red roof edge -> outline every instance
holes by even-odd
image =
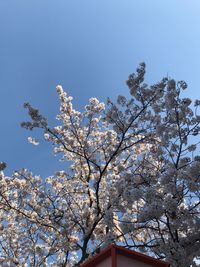
[[[109,246],[105,249],[104,249],[99,253],[90,258],[84,263],[79,267],[91,267],[95,266],[92,264],[97,264],[104,260],[106,258],[110,256],[111,256],[111,248],[114,246],[112,245]]]
[[[117,253],[118,254],[143,262],[149,264],[151,264],[158,267],[168,267],[170,266],[169,263],[165,262],[166,261],[159,260],[144,254],[136,251],[134,251],[120,246],[112,245],[116,247]]]
[[[112,244],[98,254],[89,259],[79,267],[94,267],[94,264],[98,264],[99,263],[105,259],[110,256],[113,258],[112,260],[116,261],[116,255],[122,255],[133,259],[138,260],[144,263],[151,264],[157,267],[170,267],[170,264],[164,261],[160,260],[154,258],[138,252],[119,246]],[[114,254],[114,259],[113,257]]]

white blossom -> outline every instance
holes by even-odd
[[[16,171],[9,177],[4,174],[5,163],[0,163],[0,265],[6,264],[12,266],[61,266],[72,267],[79,265],[98,250],[113,242],[128,247],[138,249],[143,248],[145,252],[160,258],[165,258],[170,262],[172,267],[190,267],[200,254],[199,240],[200,232],[199,206],[200,200],[200,168],[199,143],[198,136],[200,131],[198,110],[199,100],[194,103],[195,111],[189,98],[181,98],[181,90],[187,87],[186,82],[165,78],[156,84],[149,86],[144,83],[145,64],[141,63],[135,73],[130,75],[127,82],[131,96],[130,100],[120,95],[115,103],[109,99],[106,105],[94,97],[90,98],[88,103],[81,112],[75,109],[72,102],[73,98],[66,93],[60,84],[56,88],[60,102],[60,112],[57,117],[58,124],[52,127],[48,124],[47,119],[28,103],[24,105],[27,109],[30,117],[30,121],[22,123],[22,127],[31,130],[38,128],[42,129],[44,139],[53,145],[53,150],[64,163],[62,168],[47,178],[35,175],[26,169]],[[32,137],[28,137],[28,141],[36,146],[40,143]]]
[[[30,137],[28,137],[28,141],[29,143],[37,146],[38,144],[39,146],[39,141],[34,138]]]

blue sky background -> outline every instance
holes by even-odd
[[[8,165],[7,174],[11,174],[12,171],[24,167],[28,168],[36,174],[51,175],[56,169],[65,169],[66,163],[58,163],[56,158],[52,156],[51,147],[45,143],[35,147],[27,143],[27,138],[32,133],[20,128],[20,122],[28,119],[27,113],[23,108],[23,102],[30,102],[49,118],[52,123],[59,109],[55,86],[60,83],[74,98],[74,103],[77,108],[81,108],[91,96],[95,96],[104,101],[107,96],[114,98],[119,94],[128,94],[125,82],[129,74],[134,71],[140,62],[145,61],[147,65],[147,82],[156,82],[166,75],[179,79],[184,79],[189,85],[189,89],[186,94],[194,99],[200,97],[199,81],[200,73],[200,0],[78,0],[0,0],[0,131],[0,161],[6,161]]]

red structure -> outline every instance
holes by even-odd
[[[91,258],[83,264],[82,263],[81,267],[167,267],[171,266],[169,264],[165,262],[151,257],[138,252],[134,251],[118,246],[114,245],[110,245],[109,247],[104,250],[103,250],[98,254]]]

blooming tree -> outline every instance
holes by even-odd
[[[195,260],[200,256],[200,220],[199,215],[200,193],[200,157],[198,153],[198,138],[200,130],[200,118],[198,111],[200,101],[196,100],[191,108],[192,102],[189,98],[182,98],[180,93],[188,87],[184,81],[175,82],[173,79],[165,78],[155,85],[149,86],[144,83],[145,64],[141,63],[135,74],[130,75],[127,82],[131,97],[129,101],[123,96],[119,96],[115,105],[109,98],[107,104],[101,103],[95,98],[90,99],[83,112],[76,111],[72,105],[72,97],[67,95],[61,86],[57,86],[57,91],[60,101],[60,113],[57,117],[59,126],[50,127],[46,119],[28,103],[24,104],[32,120],[22,123],[22,127],[31,130],[38,128],[43,129],[44,139],[53,144],[54,153],[60,155],[62,160],[67,162],[66,169],[57,172],[46,179],[34,175],[25,169],[13,173],[12,177],[7,177],[4,173],[5,163],[0,163],[0,208],[0,232],[0,266],[79,266],[88,258],[110,243],[114,242],[123,246],[140,250],[160,258],[164,258],[171,263],[171,267],[183,267],[196,266]],[[28,141],[36,145],[38,141],[30,137]]]

